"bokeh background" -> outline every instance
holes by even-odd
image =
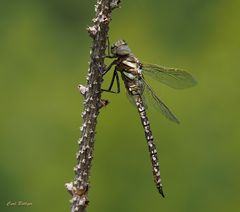
[[[111,43],[121,38],[126,40],[135,54],[142,61],[186,69],[193,74],[198,81],[198,86],[185,90],[175,90],[162,85],[151,79],[148,80],[159,95],[181,120],[180,126],[170,122],[152,109],[148,112],[159,153],[161,170],[166,198],[162,199],[155,188],[152,177],[149,157],[142,127],[136,109],[130,105],[126,98],[123,85],[121,95],[103,94],[103,97],[110,100],[111,104],[102,110],[98,120],[95,150],[92,169],[89,212],[100,211],[126,211],[211,212],[240,211],[240,155],[240,94],[239,90],[240,40],[240,1],[206,0],[134,0],[122,2],[122,9],[114,11],[110,29],[110,37]],[[0,1],[0,150],[0,211],[36,212],[49,211],[69,211],[69,203],[70,195],[66,192],[64,184],[72,180],[74,176],[75,154],[78,148],[77,143],[81,123],[82,97],[78,92],[76,86],[80,83],[84,84],[87,71],[91,41],[85,29],[92,22],[95,0],[64,0],[60,1],[50,0]],[[33,203],[32,207],[6,207],[8,201],[25,201]],[[109,84],[110,75],[105,77],[104,88]]]

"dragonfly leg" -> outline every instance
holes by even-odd
[[[116,56],[112,55],[111,52],[110,47],[111,49],[110,44],[109,37],[107,37],[107,49],[108,51],[106,56],[104,57],[107,58],[116,58]]]
[[[102,71],[101,72],[102,76],[104,76],[112,67],[112,66],[116,64],[117,60],[112,61],[114,62],[110,62],[112,63],[108,66]]]
[[[113,73],[112,79],[110,85],[108,89],[102,89],[102,91],[113,93],[117,94],[120,93],[120,86],[119,77],[117,72],[116,69],[115,69]],[[117,91],[115,92],[116,91],[112,91],[113,84],[114,84],[115,79],[116,77],[117,85]]]
[[[108,35],[107,38],[107,44],[108,50],[108,54],[109,56],[111,52],[110,49],[110,43]]]

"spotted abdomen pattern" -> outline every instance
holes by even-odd
[[[146,114],[146,110],[145,109],[144,104],[140,95],[136,95],[135,98],[136,105],[139,113],[140,115],[141,121],[144,128],[145,135],[147,142],[151,160],[152,166],[152,170],[155,183],[158,190],[160,194],[164,197],[163,189],[161,181],[159,164],[158,159],[156,145],[154,144],[154,140],[151,129],[150,128],[150,124]]]

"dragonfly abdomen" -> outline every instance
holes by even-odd
[[[146,112],[143,101],[140,95],[136,95],[135,98],[136,105],[138,109],[138,111],[140,115],[141,121],[144,128],[145,135],[147,142],[151,160],[152,166],[152,170],[154,178],[155,183],[158,190],[160,194],[164,197],[164,195],[161,181],[159,164],[158,159],[156,146],[154,143],[154,141],[149,121],[147,117]]]

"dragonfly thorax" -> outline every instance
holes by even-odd
[[[115,56],[126,56],[132,53],[131,52],[131,51],[127,44],[124,40],[120,40],[118,41],[111,46],[111,53]]]

